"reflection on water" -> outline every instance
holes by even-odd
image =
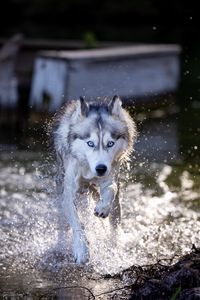
[[[122,173],[123,190],[122,194],[123,200],[122,204],[123,212],[121,230],[116,242],[112,241],[108,220],[101,220],[93,216],[93,203],[88,208],[86,218],[85,227],[87,238],[90,244],[90,261],[84,268],[76,267],[70,254],[70,242],[71,232],[68,230],[68,245],[65,253],[54,253],[57,237],[57,217],[55,187],[53,177],[54,170],[45,153],[21,152],[1,152],[0,171],[0,214],[1,218],[0,245],[0,290],[2,299],[56,299],[92,299],[92,295],[99,295],[106,291],[118,288],[127,283],[111,278],[104,279],[104,275],[116,273],[134,264],[141,265],[152,263],[160,259],[165,259],[185,253],[191,249],[192,244],[200,245],[199,234],[200,216],[198,208],[200,201],[200,174],[198,165],[184,164],[178,154],[179,142],[177,133],[178,129],[174,118],[153,120],[142,124],[136,148],[136,157],[129,164],[129,168]],[[95,299],[109,299],[109,295],[99,296]]]
[[[179,159],[179,143],[177,123],[174,119],[166,119],[155,122],[155,120],[151,120],[143,125],[140,131],[140,135],[138,138],[138,142],[136,148],[138,155],[150,161],[163,162],[165,163],[174,161]]]

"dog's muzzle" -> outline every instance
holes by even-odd
[[[98,176],[102,176],[105,175],[106,171],[107,171],[107,167],[105,165],[101,164],[100,164],[98,165],[97,165],[95,169]]]

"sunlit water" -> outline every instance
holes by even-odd
[[[89,242],[90,256],[89,262],[83,267],[77,267],[74,263],[71,253],[71,230],[67,230],[66,252],[60,253],[55,252],[58,230],[57,196],[55,192],[54,171],[54,166],[46,153],[35,153],[27,151],[1,152],[0,173],[0,224],[0,290],[2,299],[19,299],[23,296],[28,299],[48,299],[55,296],[59,299],[82,299],[89,296],[89,292],[79,286],[87,287],[96,295],[126,284],[126,278],[123,283],[118,280],[103,279],[104,275],[115,274],[133,265],[145,265],[184,254],[191,250],[192,244],[200,246],[200,214],[198,208],[200,200],[200,172],[198,164],[194,166],[183,164],[178,154],[178,143],[175,122],[167,120],[168,127],[162,122],[162,131],[158,132],[155,123],[148,124],[148,130],[143,127],[136,146],[135,156],[121,175],[122,187],[122,222],[119,235],[113,242],[108,220],[101,220],[93,215],[94,206],[92,202],[87,208],[83,219],[87,238]],[[110,296],[104,296],[102,300]]]

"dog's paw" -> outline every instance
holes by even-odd
[[[102,217],[100,218],[105,218],[109,215],[111,207],[111,206],[100,201],[99,201],[96,206],[94,210],[94,211],[95,216]]]
[[[87,244],[84,238],[75,239],[73,245],[73,251],[75,262],[76,264],[80,265],[84,264],[88,261],[89,257],[89,253]]]

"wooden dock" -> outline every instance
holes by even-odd
[[[159,45],[145,44],[141,45],[122,46],[88,50],[60,51],[43,51],[39,53],[35,61],[31,90],[30,100],[30,104],[35,110],[54,112],[68,99],[75,99],[82,95],[90,99],[93,99],[99,96],[111,96],[114,94],[118,94],[124,99],[131,101],[138,99],[145,99],[147,100],[162,94],[176,92],[179,81],[180,68],[179,55],[181,50],[179,45],[167,45],[161,44]]]

